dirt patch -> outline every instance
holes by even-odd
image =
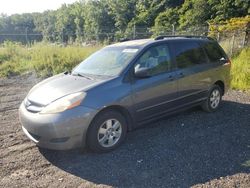
[[[250,187],[250,95],[237,91],[231,91],[226,94],[220,110],[212,114],[206,113],[197,108],[161,120],[129,133],[125,143],[115,151],[105,154],[94,154],[90,152],[77,150],[64,152],[51,151],[37,148],[22,132],[18,118],[18,107],[30,88],[39,81],[33,73],[8,79],[0,79],[0,183],[0,187],[191,187]]]

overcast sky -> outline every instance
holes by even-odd
[[[38,12],[42,12],[46,10],[54,10],[58,8],[64,3],[68,4],[78,1],[76,0],[0,0],[0,14],[3,13],[9,15],[17,13],[27,13]]]

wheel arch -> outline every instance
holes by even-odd
[[[110,105],[112,106],[108,106],[103,108],[99,111],[97,113],[93,119],[92,120],[90,124],[91,126],[91,124],[95,119],[98,115],[106,111],[111,111],[111,110],[119,112],[120,114],[124,116],[128,126],[128,131],[132,130],[133,128],[134,121],[133,120],[132,116],[129,111],[129,110],[122,106],[118,105]],[[90,126],[89,125],[87,132],[88,132]]]
[[[223,81],[219,80],[215,82],[214,85],[216,85],[220,87],[222,91],[222,95],[224,95],[225,91],[225,85]]]

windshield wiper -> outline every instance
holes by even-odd
[[[72,73],[69,71],[65,71],[63,74],[67,75]]]
[[[83,74],[77,73],[71,75],[76,76],[78,76],[86,78],[90,80],[94,80],[92,78],[87,76]]]

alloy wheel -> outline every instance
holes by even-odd
[[[221,98],[220,91],[218,89],[214,89],[211,94],[210,97],[210,104],[213,109],[217,108],[220,102]]]
[[[122,132],[122,127],[120,122],[116,119],[108,119],[101,125],[98,131],[98,141],[100,145],[107,148],[107,147],[111,147],[115,145],[119,140],[121,138]]]

